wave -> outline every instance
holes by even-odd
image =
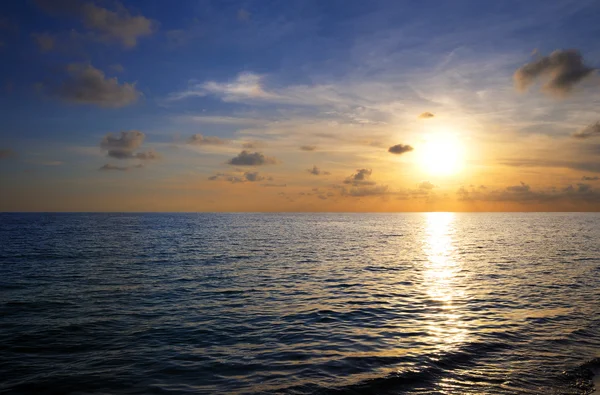
[[[600,393],[600,357],[589,360],[576,368],[566,371],[564,370],[562,379],[566,382],[568,386],[577,390],[584,394]]]

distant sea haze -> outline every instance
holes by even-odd
[[[417,213],[413,214],[0,214],[0,394],[146,394],[150,393],[207,394],[592,394],[600,361],[600,214],[567,213],[491,214]]]

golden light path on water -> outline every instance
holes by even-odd
[[[454,213],[438,213],[427,213],[423,248],[427,258],[424,269],[423,278],[427,294],[432,302],[440,307],[431,314],[428,326],[430,337],[429,342],[442,352],[451,350],[468,340],[468,332],[467,325],[460,311],[460,301],[464,300],[463,282],[464,278],[460,275],[461,265],[456,259],[455,242],[453,238],[456,218]]]

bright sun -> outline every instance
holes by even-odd
[[[432,175],[451,175],[460,171],[464,165],[464,148],[460,141],[455,137],[449,134],[435,134],[429,136],[424,145],[418,149],[419,154],[418,159],[420,165],[424,171]]]

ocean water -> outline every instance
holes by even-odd
[[[91,394],[254,394],[588,394],[594,392],[594,375],[600,364],[600,215],[563,213],[543,214],[422,214],[0,214],[0,393]]]

